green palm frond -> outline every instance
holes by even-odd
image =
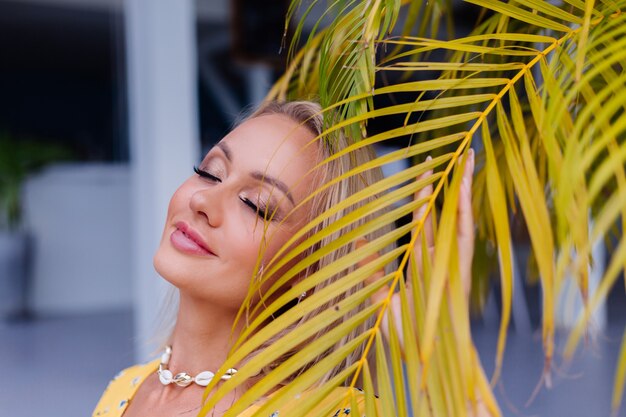
[[[346,389],[344,397],[324,404],[330,390],[341,385],[364,387],[365,415],[465,416],[480,399],[494,416],[500,413],[471,341],[467,303],[460,279],[456,243],[456,210],[466,152],[471,146],[482,151],[474,188],[476,218],[481,239],[492,242],[498,250],[503,306],[494,380],[501,369],[513,294],[510,212],[519,211],[527,227],[542,286],[543,338],[547,384],[554,356],[555,314],[558,297],[566,279],[576,283],[586,307],[569,339],[565,353],[572,355],[593,314],[622,274],[626,260],[626,237],[621,236],[597,292],[589,293],[588,274],[592,245],[626,220],[626,1],[566,1],[558,4],[536,0],[468,0],[492,13],[470,36],[446,41],[410,35],[386,38],[398,18],[400,1],[332,2],[340,13],[331,26],[311,36],[306,47],[293,56],[292,66],[270,94],[274,98],[291,98],[311,94],[319,96],[331,122],[322,136],[326,140],[347,131],[356,141],[321,163],[317,170],[342,157],[351,162],[357,149],[401,139],[409,145],[366,163],[354,163],[333,182],[356,177],[395,161],[412,160],[411,166],[346,198],[301,229],[267,266],[264,276],[281,275],[256,306],[243,308],[239,320],[249,320],[223,369],[237,365],[256,351],[254,358],[239,367],[238,377],[208,388],[204,414],[226,394],[263,370],[268,372],[236,401],[226,415],[236,415],[255,401],[274,392],[257,413],[266,416],[304,391],[313,393],[299,405],[299,415],[332,415],[336,409],[356,404],[356,391]],[[431,260],[424,244],[420,263],[412,252],[416,242],[425,243],[424,227],[428,214],[434,215],[436,252]],[[336,261],[306,276],[281,294],[280,290],[329,253],[340,249],[346,253]],[[360,137],[369,121],[392,116],[402,117],[404,124]],[[300,294],[341,274],[341,278],[284,312],[281,308]],[[624,346],[615,383],[614,408],[619,407],[626,366]],[[379,87],[375,74],[398,72],[419,76]],[[377,99],[391,95],[402,100],[384,107],[375,105]],[[413,200],[412,196],[430,184],[434,191],[428,198]],[[406,223],[400,221],[422,206],[421,216]],[[252,284],[249,299],[260,291],[263,281]],[[308,247],[317,248],[314,254],[302,260],[299,256]],[[386,296],[373,303],[372,295],[387,287]],[[308,197],[314,199],[328,188],[327,183]],[[372,283],[367,279],[384,269],[383,277]],[[410,337],[399,338],[395,323]],[[336,219],[330,226],[318,228],[327,219]],[[406,288],[409,277],[422,277]],[[356,220],[363,220],[357,228],[347,229]],[[387,48],[387,55],[377,54],[377,48]],[[343,363],[342,372],[331,372]],[[368,243],[357,244],[364,235]],[[287,380],[289,384],[275,392]]]
[[[409,34],[414,30],[414,26],[417,21],[421,22],[418,33],[423,35],[429,27],[431,35],[437,33],[439,16],[448,16],[447,28],[453,27],[449,18],[451,6],[449,0],[435,0],[424,5],[408,0],[345,1],[337,0],[330,2],[323,15],[316,21],[304,47],[297,52],[293,51],[299,44],[305,22],[319,1],[315,0],[308,4],[295,31],[295,35],[290,50],[290,64],[285,74],[275,85],[269,95],[280,99],[307,98],[313,97],[326,107],[342,102],[337,113],[340,119],[347,119],[358,115],[373,107],[371,95],[375,82],[375,70],[377,51],[381,40],[388,36],[396,25],[400,10],[404,5],[408,9],[402,33]],[[288,23],[303,7],[301,0],[292,1],[286,20]],[[364,123],[351,127],[351,137],[358,139],[366,133]],[[323,22],[328,20],[332,22],[326,27],[319,29]],[[362,97],[358,100],[343,100],[356,96]]]

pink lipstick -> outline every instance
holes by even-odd
[[[179,222],[175,224],[176,230],[170,235],[170,241],[175,248],[182,252],[194,255],[215,255],[197,232],[190,227],[186,222]]]

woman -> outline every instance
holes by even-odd
[[[337,233],[328,236],[292,259],[270,276],[264,276],[264,270],[275,264],[275,255],[305,224],[334,205],[382,178],[379,170],[371,170],[333,183],[332,179],[374,158],[370,149],[363,147],[318,169],[318,162],[347,147],[346,139],[339,133],[331,140],[317,140],[324,126],[319,106],[311,102],[268,103],[242,123],[209,151],[193,176],[186,180],[174,194],[170,202],[162,240],[154,258],[154,265],[159,274],[179,290],[179,306],[174,330],[166,342],[173,348],[159,360],[127,370],[111,383],[94,412],[94,416],[106,415],[130,417],[151,416],[196,415],[200,408],[207,377],[222,366],[237,334],[244,330],[245,320],[235,320],[243,302],[270,304],[323,266],[360,247],[386,231],[380,230],[360,238],[288,276],[278,290],[271,286],[301,259],[339,237]],[[459,200],[459,251],[465,283],[468,289],[473,245],[473,229],[470,194],[474,155],[470,152]],[[301,293],[285,309],[344,276],[356,267],[350,267],[330,279]],[[323,229],[348,212],[366,204],[366,200],[322,220],[308,235]],[[209,415],[221,415],[243,392],[235,390],[219,402]],[[358,349],[322,379],[329,380],[359,357],[362,351]],[[341,231],[345,235],[379,213],[361,219]],[[293,404],[279,411],[284,415],[298,415]],[[324,358],[321,354],[302,366],[303,371]],[[372,296],[372,302],[386,295],[388,288],[384,287]],[[338,346],[361,332],[372,323],[365,323]],[[428,244],[432,246],[432,232],[427,223],[425,230]],[[432,188],[424,187],[416,198],[427,197]],[[261,277],[262,285],[252,292],[249,287]],[[322,184],[334,183],[321,193],[314,193]],[[331,300],[318,310],[330,309],[338,300]],[[252,415],[259,405],[253,405],[241,415]],[[288,352],[277,360],[276,366],[295,352]],[[265,370],[250,381],[250,386],[270,370]],[[376,282],[382,271],[369,278],[368,283]],[[350,289],[339,298],[350,296]],[[254,352],[245,360],[254,360]],[[330,395],[341,395],[337,390]],[[370,262],[374,256],[361,262]],[[261,250],[261,263],[257,262]]]

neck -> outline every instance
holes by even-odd
[[[205,300],[198,300],[188,296],[181,292],[177,321],[170,342],[172,349],[172,354],[168,368],[175,374],[179,372],[186,372],[193,375],[206,370],[214,372],[221,367],[225,360],[229,350],[241,330],[232,328],[237,311],[228,311],[211,305]]]

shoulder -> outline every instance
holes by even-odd
[[[111,416],[121,415],[129,401],[147,376],[156,370],[160,361],[158,359],[151,362],[130,367],[119,372],[109,383],[98,403],[93,413],[93,417],[106,415]]]

